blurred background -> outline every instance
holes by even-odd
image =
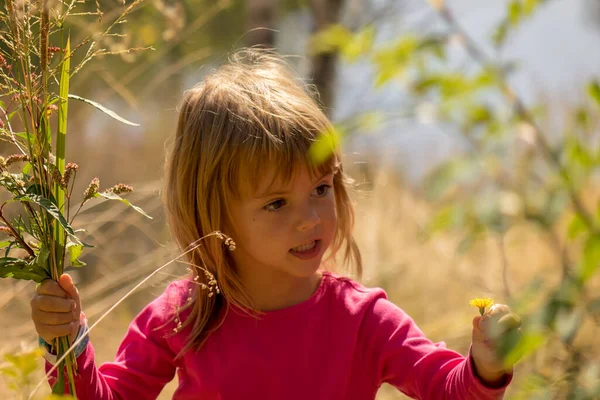
[[[518,399],[600,399],[600,283],[596,271],[600,255],[597,169],[600,164],[600,2],[596,0],[430,0],[143,0],[116,30],[120,35],[102,37],[101,47],[118,54],[95,57],[72,77],[70,93],[97,101],[141,127],[129,127],[82,103],[70,102],[67,160],[80,164],[75,190],[82,193],[93,177],[99,177],[102,189],[121,182],[135,186],[128,198],[155,218],[150,220],[117,204],[89,203],[74,226],[87,228],[86,242],[96,245],[81,258],[88,266],[70,270],[82,294],[84,311],[92,323],[146,275],[178,255],[165,224],[161,198],[165,148],[169,145],[182,92],[224,61],[232,50],[246,46],[272,46],[289,59],[306,82],[317,86],[325,110],[337,126],[345,154],[345,167],[356,182],[356,236],[364,257],[364,285],[384,287],[392,301],[411,315],[428,337],[466,354],[471,338],[471,320],[478,310],[469,306],[470,298],[488,296],[512,306],[531,329],[514,354],[523,357],[506,397]],[[116,308],[91,334],[99,363],[112,360],[131,319],[172,280],[185,274],[185,265],[175,263]],[[36,332],[29,318],[29,300],[36,286],[31,283],[3,279],[0,283],[0,328],[5,332],[0,354],[20,354],[35,346]],[[100,0],[79,5],[92,14],[71,17],[72,43],[79,43],[94,30],[102,31],[129,6],[116,0]],[[42,376],[39,358],[30,368],[36,371],[20,384],[26,394]],[[20,396],[9,387],[18,377],[1,375],[0,394]],[[384,385],[377,399],[403,399],[403,395]],[[172,381],[159,397],[168,400],[177,384]],[[10,369],[11,361],[6,358],[2,367]],[[104,14],[98,19],[96,2]]]

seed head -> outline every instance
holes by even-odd
[[[120,183],[108,189],[107,192],[111,192],[118,195],[124,193],[129,193],[133,191],[133,190],[132,186],[127,185]]]
[[[26,162],[30,161],[29,156],[25,154],[15,154],[10,156],[5,160],[5,164],[4,166],[8,167],[18,162]]]
[[[233,251],[236,249],[236,245],[233,239],[219,231],[216,231],[215,234],[220,240],[222,240],[229,251]]]
[[[14,234],[12,230],[9,227],[5,226],[0,226],[0,232],[4,233],[10,236],[14,236]]]
[[[54,104],[50,104],[47,109],[46,112],[47,116],[49,117],[55,112],[58,110],[58,106]]]
[[[230,238],[228,237],[225,241],[224,243],[228,248],[229,251],[233,251],[236,249],[236,245],[232,238]]]
[[[4,123],[0,118],[0,128],[4,128]]]
[[[76,173],[78,169],[78,165],[76,163],[70,162],[65,167],[65,171],[64,176],[62,180],[62,184],[65,189],[68,185],[70,180],[73,173],[74,172]]]
[[[63,182],[63,179],[58,168],[54,167],[52,170],[52,178],[54,182],[55,183],[59,185],[60,187],[64,189],[62,182]]]
[[[91,182],[87,189],[84,192],[84,202],[92,198],[98,193],[99,189],[99,178],[95,177]]]

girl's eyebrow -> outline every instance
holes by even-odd
[[[286,195],[290,193],[292,191],[286,190],[274,190],[276,191],[267,192],[263,194],[258,194],[260,195],[254,197],[257,199],[264,199],[269,197],[273,197]],[[316,178],[313,184],[314,184],[326,177],[333,174],[334,173],[330,171],[323,173],[317,180]]]

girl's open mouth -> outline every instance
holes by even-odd
[[[321,249],[321,240],[317,239],[303,245],[292,248],[289,252],[293,255],[301,259],[309,259],[313,258],[319,254]]]

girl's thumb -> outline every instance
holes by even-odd
[[[72,278],[67,274],[62,274],[59,279],[58,282],[62,289],[66,291],[70,297],[76,301],[76,303],[79,303],[79,294],[77,289],[74,285]]]

